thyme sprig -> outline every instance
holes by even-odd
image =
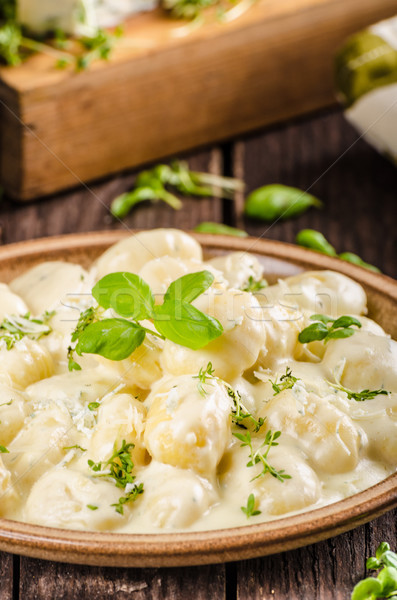
[[[112,505],[119,514],[124,514],[124,504],[135,501],[139,495],[143,493],[144,489],[142,483],[137,485],[135,482],[136,477],[133,473],[134,465],[130,452],[135,446],[132,442],[127,444],[124,439],[119,449],[114,444],[114,451],[112,455],[107,461],[95,463],[94,461],[88,459],[88,465],[94,472],[96,477],[103,477],[112,479],[117,487],[126,490],[126,495],[119,498],[118,502]]]
[[[353,399],[354,400],[359,402],[373,399],[379,395],[388,395],[391,393],[383,388],[381,389],[373,390],[365,389],[360,392],[355,392],[345,387],[339,383],[332,383],[328,381],[327,382],[329,385],[336,389],[346,393],[349,400]]]
[[[215,379],[214,374],[214,370],[210,361],[207,365],[208,366],[200,368],[198,375],[192,377],[195,379],[198,379],[197,387],[199,392],[202,397],[206,396],[207,392],[203,386],[207,383],[209,379]]]
[[[241,396],[239,392],[234,390],[231,386],[227,385],[227,390],[229,397],[231,397],[233,401],[232,416],[232,421],[238,426],[244,429],[247,429],[246,423],[249,422],[254,425],[254,432],[257,433],[261,429],[265,422],[265,418],[260,417],[258,420],[250,413],[248,411],[241,401]]]
[[[294,377],[290,368],[287,365],[285,374],[281,376],[279,382],[277,378],[274,382],[270,379],[268,380],[272,385],[274,392],[274,396],[281,392],[287,389],[292,389],[295,384],[300,378]]]
[[[262,465],[262,469],[260,473],[251,479],[252,482],[268,473],[282,482],[286,479],[291,479],[290,475],[286,473],[284,469],[278,470],[268,462],[268,456],[271,448],[278,445],[276,441],[281,435],[281,431],[274,431],[268,430],[264,440],[260,447],[256,450],[253,449],[252,441],[250,432],[248,431],[244,433],[232,433],[241,443],[241,447],[247,446],[249,449],[249,462],[247,463],[247,467],[251,467],[259,463]]]

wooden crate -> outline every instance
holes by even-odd
[[[332,67],[335,50],[349,34],[395,12],[395,0],[258,0],[240,17],[228,23],[220,23],[214,20],[188,33],[181,23],[167,19],[159,10],[133,18],[125,25],[125,33],[108,62],[98,62],[82,73],[55,70],[53,59],[42,55],[35,56],[18,68],[0,68],[1,135],[0,178],[5,191],[14,198],[25,200],[44,195],[153,160],[176,154],[187,149],[230,137],[270,123],[328,105],[334,101]]]

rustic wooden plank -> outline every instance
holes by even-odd
[[[214,198],[183,198],[183,208],[179,211],[175,211],[163,203],[153,205],[148,202],[140,205],[122,222],[113,219],[109,213],[108,208],[112,199],[119,194],[131,188],[136,177],[135,173],[127,173],[101,183],[78,189],[68,194],[58,195],[35,203],[21,205],[6,200],[2,202],[0,210],[0,228],[2,232],[2,243],[9,243],[34,238],[68,233],[121,228],[132,229],[136,228],[175,227],[190,229],[200,222],[206,220],[216,221],[221,219],[221,200]],[[189,157],[188,161],[192,169],[217,173],[222,173],[222,156],[219,148],[214,150],[198,153]]]
[[[13,600],[13,573],[14,575],[13,562],[14,558],[12,555],[0,552],[0,600]]]
[[[197,600],[225,600],[224,565],[170,569],[113,569],[51,563],[34,559],[21,558],[20,598],[26,600],[43,600],[49,598],[53,600],[106,600],[111,597],[120,600],[180,600],[190,598]]]
[[[381,541],[388,541],[393,549],[397,547],[397,511],[392,511],[386,515],[362,527],[324,542],[293,551],[255,560],[237,563],[237,600],[307,600],[311,599],[332,600],[348,600],[355,584],[365,576],[365,561],[368,556],[373,554]]]
[[[248,191],[269,183],[281,183],[308,190],[326,203],[322,211],[312,210],[294,220],[269,224],[241,218],[242,200],[238,199],[236,222],[246,227],[250,234],[284,241],[293,242],[298,231],[307,227],[322,231],[339,252],[350,251],[358,253],[366,261],[377,265],[387,274],[397,277],[397,265],[395,259],[397,247],[394,218],[396,202],[397,174],[395,167],[363,141],[346,121],[339,110],[320,114],[310,120],[301,120],[262,132],[245,140],[236,147],[234,159],[234,173],[244,176]]]
[[[126,33],[109,61],[97,64],[84,73],[55,70],[52,57],[37,56],[21,67],[0,69],[0,102],[7,132],[0,159],[0,174],[4,187],[16,198],[27,199],[76,185],[76,176],[85,181],[221,139],[333,103],[332,59],[337,49],[350,34],[378,20],[395,14],[395,0],[299,0],[263,0],[254,3],[244,14],[221,24],[216,18],[201,28],[193,28],[189,35],[180,35],[181,25],[156,11],[131,19],[126,25]],[[12,91],[14,98],[3,103],[2,97]],[[6,141],[15,139],[15,153]]]

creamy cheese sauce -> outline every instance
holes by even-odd
[[[397,464],[397,344],[366,313],[366,296],[360,285],[339,273],[323,271],[299,274],[253,293],[244,290],[250,282],[262,280],[263,268],[254,256],[238,253],[204,262],[198,242],[176,229],[140,233],[122,241],[104,253],[88,271],[71,263],[47,262],[34,267],[9,284],[0,286],[0,318],[29,311],[36,316],[54,310],[49,322],[53,332],[34,341],[25,336],[8,349],[4,340],[0,342],[0,509],[1,517],[49,526],[96,531],[155,532],[206,530],[252,524],[323,506],[359,492],[395,472]],[[185,274],[206,269],[212,272],[215,280],[209,290],[194,301],[196,307],[218,319],[223,324],[224,334],[197,352],[148,334],[143,344],[127,359],[117,362],[94,355],[79,357],[82,371],[68,372],[67,352],[80,312],[95,304],[90,292],[94,283],[109,272],[125,270],[142,275],[159,300],[170,282]],[[349,338],[300,344],[297,335],[311,323],[310,315],[321,312],[334,318],[345,314],[358,316],[363,326]],[[133,489],[133,482],[121,490],[107,471],[95,472],[91,465],[106,462],[124,441],[128,444],[137,484],[144,487],[134,502],[124,502],[122,513],[115,510],[121,498]],[[251,435],[252,452],[265,455],[267,431],[282,432],[265,457],[274,471],[290,477],[273,477],[260,460],[249,467],[250,450],[236,435]],[[260,429],[245,419],[248,430],[237,426],[232,414],[235,408],[230,388],[240,400],[243,411],[264,422]],[[359,402],[331,384],[338,384],[355,392],[380,389],[390,392]],[[289,368],[296,381],[277,394],[273,386]],[[252,493],[257,514],[248,518],[242,509]],[[200,385],[197,374],[211,362],[215,372]]]

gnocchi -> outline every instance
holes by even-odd
[[[260,522],[322,506],[367,488],[396,471],[397,461],[397,344],[367,315],[367,298],[361,286],[344,275],[328,271],[301,273],[264,288],[262,263],[254,256],[240,252],[208,259],[195,239],[179,230],[159,229],[128,236],[102,254],[88,270],[67,262],[49,262],[36,265],[7,285],[0,283],[0,319],[4,323],[12,316],[48,314],[49,330],[34,339],[27,331],[15,336],[4,328],[0,329],[0,516],[41,525],[82,530],[135,533],[216,529]],[[191,298],[192,307],[220,322],[223,333],[196,351],[155,332],[155,319],[139,320],[146,333],[142,344],[118,361],[95,354],[83,354],[74,365],[69,351],[80,316],[96,305],[90,290],[100,278],[115,271],[130,271],[148,283],[153,293],[152,317],[174,279],[206,270],[213,275],[207,291]],[[300,333],[312,324],[312,314],[321,313],[331,320],[346,314],[360,321],[348,337],[300,342]],[[111,308],[105,308],[105,318],[115,318]]]

